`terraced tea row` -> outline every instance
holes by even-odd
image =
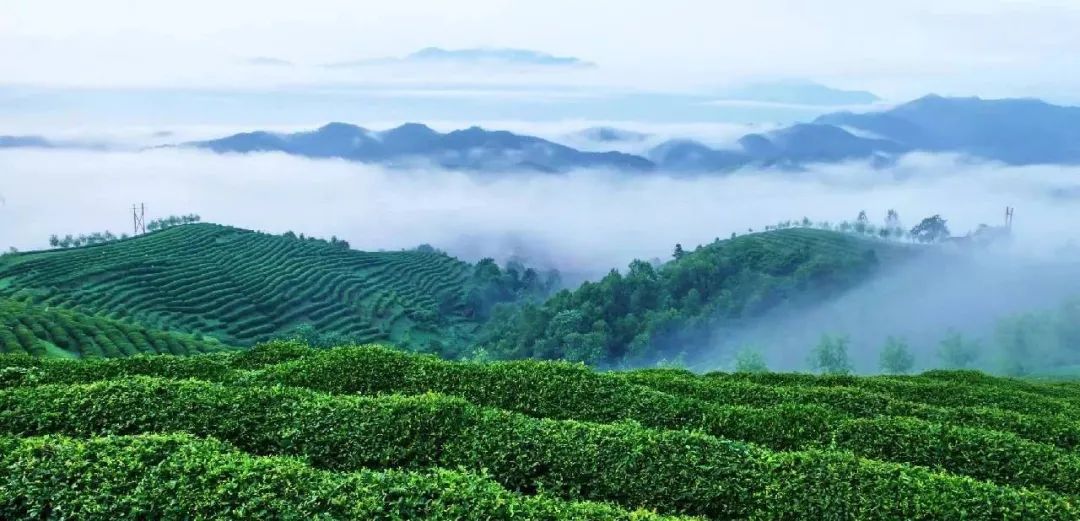
[[[807,385],[771,386],[741,382],[734,389],[759,400],[751,403],[739,393],[694,397],[678,386],[665,393],[637,383],[642,376],[697,379],[707,383],[712,379],[669,371],[637,373],[597,373],[578,365],[524,361],[492,364],[454,363],[377,348],[351,348],[315,351],[293,344],[279,344],[241,353],[181,360],[168,357],[77,363],[47,360],[9,359],[10,363],[32,370],[34,383],[76,383],[136,374],[186,378],[197,377],[212,381],[301,387],[343,395],[416,394],[435,392],[461,397],[479,405],[520,412],[534,417],[606,423],[629,420],[654,429],[691,429],[730,439],[748,441],[777,450],[840,449],[877,460],[930,467],[1003,484],[1044,488],[1070,494],[1078,493],[1080,463],[1076,455],[1077,418],[1067,401],[1061,401],[1058,415],[1033,416],[987,407],[937,407],[852,389],[822,388],[825,393],[811,394]],[[1014,390],[1011,380],[993,379],[1003,394],[1021,396],[1028,391]],[[941,372],[929,377],[907,378],[912,385],[939,386]],[[870,379],[850,377],[856,382]]]
[[[1078,514],[1068,497],[977,482],[963,477],[934,473],[915,467],[863,460],[841,452],[817,451],[778,453],[743,444],[678,430],[657,431],[630,424],[608,425],[536,419],[496,409],[480,408],[459,399],[430,394],[412,397],[389,396],[370,398],[327,395],[283,387],[229,386],[193,381],[173,381],[141,377],[94,384],[24,387],[0,392],[1,429],[10,434],[25,436],[53,433],[81,436],[121,433],[181,432],[222,438],[251,454],[302,456],[314,466],[339,472],[365,469],[453,467],[488,471],[495,480],[512,490],[530,494],[540,490],[566,500],[593,499],[673,513],[697,514],[717,519],[816,519],[822,516],[861,519],[929,518],[942,519],[1020,517],[1034,519],[1070,518]]]
[[[418,472],[362,470],[348,473],[315,470],[300,460],[281,457],[254,457],[216,440],[171,434],[167,435],[111,436],[85,440],[54,436],[31,438],[0,438],[0,468],[6,469],[0,478],[0,518],[7,520],[36,520],[56,517],[60,513],[71,519],[112,521],[118,519],[329,519],[414,520],[513,519],[574,520],[581,519],[643,521],[668,519],[646,512],[627,512],[601,504],[571,503],[544,496],[524,496],[510,492],[482,476],[445,470]]]
[[[40,356],[113,357],[160,353],[183,355],[221,351],[228,349],[220,343],[192,335],[153,330],[125,322],[63,309],[27,304],[0,297],[0,353],[19,353]]]
[[[0,265],[0,295],[49,306],[70,308],[139,322],[147,326],[210,334],[229,344],[246,345],[278,335],[304,323],[321,332],[347,336],[356,341],[401,340],[410,332],[440,334],[453,340],[455,328],[471,329],[470,314],[464,299],[471,274],[471,266],[440,253],[410,251],[372,253],[349,250],[339,244],[277,236],[208,224],[179,226],[135,238],[99,246],[7,256]]]

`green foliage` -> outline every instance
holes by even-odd
[[[1080,301],[1074,300],[1065,302],[1056,309],[1041,311],[1032,311],[1002,318],[997,322],[990,350],[982,365],[990,367],[1009,375],[1026,376],[1055,372],[1063,368],[1074,367],[1080,364]]]
[[[364,398],[330,397],[283,388],[232,388],[203,383],[138,379],[69,387],[44,386],[0,393],[0,410],[5,411],[5,432],[23,435],[62,433],[81,436],[118,433],[179,432],[223,438],[248,453],[301,456],[314,467],[336,471],[352,471],[368,468],[460,467],[491,472],[492,478],[512,490],[528,492],[539,490],[566,499],[601,499],[625,505],[647,505],[665,512],[680,512],[718,517],[740,517],[776,509],[754,491],[768,490],[776,462],[786,459],[748,446],[677,431],[651,431],[629,424],[607,426],[533,419],[494,410],[477,409],[463,402],[438,396]],[[932,486],[935,480],[897,466],[895,470],[921,487]],[[858,465],[831,476],[832,480],[849,480],[847,473],[864,470]],[[1061,467],[1063,458],[1043,460]],[[107,398],[109,408],[92,406]]]
[[[96,232],[88,235],[82,234],[76,237],[69,234],[61,238],[57,234],[50,235],[48,242],[51,248],[67,248],[98,245],[129,238],[127,234],[122,234],[118,236],[109,231],[102,232]]]
[[[939,344],[938,354],[946,368],[957,369],[969,368],[980,356],[981,348],[978,342],[974,340],[967,341],[960,332],[951,331]]]
[[[561,284],[559,272],[555,270],[540,272],[532,268],[528,268],[518,261],[507,262],[505,269],[501,269],[492,258],[483,258],[474,266],[465,301],[465,312],[471,317],[488,318],[496,306],[503,303],[515,303],[539,301],[549,296]]]
[[[170,434],[166,435],[110,436],[81,440],[55,436],[17,439],[0,438],[0,505],[0,517],[9,520],[34,520],[58,517],[86,520],[149,519],[374,519],[386,520],[437,519],[563,519],[646,520],[662,518],[645,512],[629,513],[605,505],[563,502],[546,496],[527,496],[511,493],[482,476],[440,469],[419,472],[362,470],[346,473],[319,471],[293,458],[251,456],[215,440]]]
[[[880,356],[880,365],[882,372],[890,374],[905,374],[910,372],[914,366],[914,356],[910,353],[907,343],[903,340],[890,336],[887,339]]]
[[[799,228],[749,235],[700,247],[658,267],[640,260],[632,262],[625,274],[614,270],[598,281],[585,283],[575,291],[561,291],[543,304],[528,304],[513,312],[497,315],[480,340],[498,358],[566,359],[600,365],[651,364],[686,350],[686,346],[705,345],[704,336],[740,319],[757,316],[776,306],[827,297],[851,287],[878,268],[878,255],[903,255],[900,246],[825,231]],[[696,352],[686,352],[687,359],[692,361]]]
[[[39,356],[107,357],[160,353],[181,355],[222,351],[230,349],[217,342],[178,333],[153,330],[129,323],[63,309],[27,304],[0,297],[0,353],[21,353]]]
[[[760,351],[751,347],[740,350],[736,355],[734,367],[735,372],[746,373],[763,373],[769,371],[766,363]]]
[[[951,235],[945,220],[939,215],[933,215],[933,216],[925,218],[917,225],[910,230],[911,237],[920,242],[925,243],[937,242],[947,238]]]
[[[828,438],[828,433],[843,417],[874,418],[883,416],[912,417],[937,423],[1010,432],[1027,439],[1071,450],[1080,447],[1080,427],[1070,419],[1078,413],[1060,395],[1048,400],[1034,391],[1048,392],[1054,388],[1041,385],[1030,387],[976,373],[981,379],[977,384],[970,377],[958,380],[958,373],[941,371],[901,380],[890,377],[857,377],[832,375],[716,373],[700,378],[689,375],[639,371],[624,374],[626,380],[664,392],[717,404],[742,406],[765,410],[780,402],[823,408],[831,413],[825,425],[810,431]],[[814,438],[804,435],[790,441],[797,447]],[[1026,404],[1021,411],[1012,410],[1017,404]],[[788,417],[793,423],[807,420]],[[771,443],[753,439],[760,443],[779,448]]]
[[[485,471],[505,489],[531,496],[506,496],[505,501],[532,501],[531,494],[564,508],[565,501],[595,499],[668,513],[700,514],[714,519],[1070,519],[1078,515],[1073,499],[1080,469],[1074,450],[1080,440],[1075,419],[1080,408],[1080,390],[1074,386],[992,378],[975,372],[935,372],[913,377],[851,377],[759,373],[697,375],[677,368],[601,374],[582,365],[539,362],[456,363],[376,347],[309,349],[297,343],[278,343],[250,351],[182,358],[163,356],[78,361],[0,356],[0,374],[19,373],[0,391],[0,431],[24,437],[62,433],[84,437],[182,431],[227,441],[231,456],[254,462],[296,461],[310,476],[397,475],[392,467],[420,473],[407,475],[422,482],[432,467],[458,468],[466,472]],[[273,471],[251,471],[254,475],[227,487],[203,489],[218,479],[233,479],[229,465],[204,467],[182,458],[183,466],[160,465],[153,458],[117,455],[102,446],[79,453],[39,477],[115,472],[121,481],[93,477],[94,482],[107,484],[86,491],[52,496],[79,504],[128,505],[134,511],[149,507],[129,491],[165,489],[170,497],[160,504],[184,505],[195,489],[199,497],[225,490],[285,506],[293,493],[322,497]],[[457,501],[481,501],[475,487],[465,487]],[[154,469],[190,468],[186,475],[156,474]],[[0,488],[3,490],[39,490],[46,495],[51,485]],[[285,489],[261,488],[260,476]],[[302,461],[262,457],[268,455],[298,456]],[[333,509],[353,503],[350,499],[335,500]],[[0,462],[7,470],[26,467]],[[168,457],[185,451],[170,447]],[[26,476],[22,469],[4,476]],[[180,380],[130,375],[157,375]]]
[[[849,338],[845,336],[835,336],[826,334],[821,337],[819,342],[810,355],[810,364],[813,369],[827,374],[844,375],[851,373],[852,367],[848,355]]]
[[[162,218],[153,219],[146,224],[146,230],[152,232],[162,230],[176,226],[201,222],[201,217],[196,214],[189,214],[187,215],[172,215]]]
[[[493,307],[496,303],[543,295],[558,279],[512,263],[504,270],[486,262],[474,267],[441,253],[417,251],[365,252],[350,250],[344,241],[290,238],[211,224],[172,226],[125,241],[110,242],[97,247],[30,253],[0,260],[0,297],[139,323],[148,328],[210,335],[229,345],[244,346],[274,338],[295,336],[295,329],[306,324],[318,331],[319,338],[305,338],[321,345],[389,341],[416,350],[438,350],[446,357],[457,357],[467,352],[483,311],[475,306]],[[128,353],[107,335],[89,336],[107,357]]]

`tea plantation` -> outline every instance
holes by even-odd
[[[678,370],[603,372],[563,361],[456,362],[374,346],[313,349],[297,343],[276,342],[245,350],[182,357],[163,355],[76,360],[11,354],[0,358],[0,519],[232,518],[417,519],[657,519],[681,516],[711,519],[1080,519],[1080,384],[995,378],[972,372],[931,372],[916,376],[871,377],[716,373],[700,375]]]
[[[135,338],[117,338],[116,328],[143,328],[146,336],[192,335],[202,342],[243,347],[274,339],[301,337],[313,344],[332,345],[381,341],[454,359],[469,356],[479,350],[496,359],[532,358],[583,361],[596,365],[649,364],[700,344],[701,335],[782,307],[827,299],[910,257],[918,247],[809,228],[786,229],[713,241],[660,265],[635,260],[624,274],[614,270],[600,279],[546,298],[555,284],[537,271],[521,267],[502,269],[489,260],[472,265],[431,249],[385,252],[355,251],[344,242],[268,234],[219,225],[201,223],[176,226],[136,237],[96,245],[0,256],[0,298],[27,306],[28,311],[64,309],[88,320],[108,319],[100,331],[83,326],[82,334],[54,335],[49,328],[2,317],[0,349],[29,353],[115,356],[143,352],[200,353],[205,347],[164,347]]]
[[[228,349],[218,342],[195,335],[154,330],[132,323],[60,308],[28,304],[0,297],[0,353],[20,353],[39,356],[82,357],[111,357],[161,353],[180,355],[213,352]]]
[[[0,261],[0,296],[51,308],[65,308],[162,329],[209,335],[225,344],[243,346],[280,336],[301,325],[308,325],[323,334],[334,334],[356,343],[388,339],[400,344],[421,345],[429,339],[452,341],[476,328],[475,315],[466,299],[469,289],[477,283],[472,266],[441,253],[427,251],[363,252],[349,249],[346,243],[273,235],[212,224],[190,224],[102,245],[4,256]],[[79,345],[67,349],[78,353],[95,347]]]

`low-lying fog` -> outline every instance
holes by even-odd
[[[1005,313],[1054,306],[1080,290],[1076,244],[1080,244],[1080,167],[1008,167],[945,156],[911,155],[889,170],[877,170],[858,163],[823,166],[804,172],[747,171],[731,175],[686,177],[660,173],[628,175],[602,171],[580,171],[563,175],[511,173],[480,176],[434,169],[394,170],[337,160],[310,160],[280,154],[220,155],[191,150],[110,151],[0,150],[0,248],[46,248],[49,235],[131,231],[131,204],[146,203],[148,219],[175,214],[199,213],[204,220],[278,233],[290,230],[316,236],[345,238],[357,249],[401,249],[427,242],[463,258],[524,256],[533,265],[558,268],[569,275],[598,275],[635,259],[668,258],[676,242],[688,247],[805,215],[815,222],[851,220],[863,209],[878,223],[889,209],[897,209],[906,228],[931,214],[942,214],[954,234],[961,235],[982,223],[1000,225],[1006,205],[1016,207],[1012,250],[954,268],[915,266],[866,286],[836,302],[753,329],[719,347],[713,366],[726,363],[736,342],[762,345],[772,366],[803,369],[807,351],[822,332],[850,333],[856,367],[872,371],[878,346],[887,334],[906,335],[914,350],[928,351],[949,327],[975,331]],[[860,355],[862,345],[873,346],[873,354]]]

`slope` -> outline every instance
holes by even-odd
[[[482,338],[485,348],[497,357],[578,360],[596,364],[651,363],[678,355],[693,357],[691,346],[703,344],[703,335],[714,334],[738,320],[756,316],[779,307],[829,298],[867,279],[880,269],[909,257],[918,250],[910,245],[809,228],[791,228],[714,241],[691,252],[676,251],[676,259],[657,267],[642,261],[633,261],[625,275],[614,270],[600,281],[585,283],[575,291],[562,291],[541,305],[527,304],[514,312],[498,316],[487,328]]]
[[[0,296],[47,306],[69,308],[139,323],[149,327],[210,335],[227,344],[242,346],[290,332],[300,325],[309,325],[323,335],[336,335],[343,341],[363,342],[381,340],[421,347],[436,339],[451,343],[475,329],[479,305],[469,291],[485,287],[487,271],[434,251],[365,252],[350,250],[345,243],[273,235],[212,224],[196,224],[177,227],[103,245],[5,256],[0,263]]]
[[[196,336],[173,332],[153,330],[138,325],[75,311],[22,303],[0,297],[0,353],[23,353],[38,356],[83,357],[110,357],[161,353],[182,355],[223,351],[230,349],[217,342]]]

